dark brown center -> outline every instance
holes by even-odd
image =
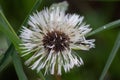
[[[63,32],[54,30],[54,31],[49,32],[44,36],[42,42],[43,40],[43,45],[46,50],[48,50],[48,52],[52,50],[56,51],[54,52],[59,52],[60,50],[60,52],[65,50],[66,48],[69,49],[69,46],[70,40],[69,36],[64,33]]]

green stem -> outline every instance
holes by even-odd
[[[55,76],[55,80],[62,80],[61,75],[59,75],[56,73],[53,75]]]
[[[106,30],[120,26],[120,19],[115,21],[114,21],[107,24],[101,27],[100,27],[97,29],[89,33],[87,36],[90,36],[100,32]]]
[[[119,34],[117,38],[113,48],[106,63],[106,64],[100,77],[99,80],[103,80],[112,62],[115,57],[116,54],[120,46],[120,31]]]
[[[59,75],[57,74],[58,70],[58,66],[57,63],[58,65],[58,61],[55,66],[55,70],[54,77],[55,75],[55,80],[62,80],[62,79],[61,75]]]

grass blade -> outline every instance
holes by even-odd
[[[106,30],[114,28],[120,26],[120,19],[115,21],[114,21],[107,24],[101,27],[100,27],[97,29],[89,33],[87,36],[90,36],[100,32]]]
[[[18,76],[19,80],[28,80],[23,70],[22,64],[19,57],[16,52],[15,50],[14,53],[12,55],[13,64],[14,64],[16,72]]]
[[[28,80],[23,70],[22,65],[18,56],[17,57],[17,53],[16,55],[15,52],[13,51],[15,51],[14,47],[15,45],[15,47],[20,53],[19,47],[19,43],[20,45],[21,41],[15,32],[12,27],[7,20],[1,10],[0,13],[0,29],[10,40],[14,45],[12,48],[11,46],[13,45],[10,46],[8,50],[5,54],[8,55],[7,58],[5,57],[4,56],[2,60],[4,60],[0,62],[2,62],[1,65],[1,72],[3,70],[6,65],[4,65],[10,63],[8,62],[10,54],[12,54],[12,57],[15,68],[18,75],[19,80]],[[10,52],[8,52],[9,50],[10,48]]]
[[[17,45],[21,43],[21,42],[19,38],[12,28],[8,21],[7,20],[1,10],[0,13],[0,27],[1,25],[0,29],[5,35],[6,33],[6,35],[11,41],[17,49],[18,51],[19,49],[19,45]],[[20,79],[21,80],[26,80],[26,75],[25,77],[23,70],[20,74],[19,72],[21,68],[22,70],[22,64],[20,68],[16,62],[17,59],[15,57],[16,55],[11,56],[13,57],[13,62],[15,66],[18,76]],[[31,13],[32,12],[36,10],[43,1],[44,0],[37,0],[36,2],[27,16],[24,21],[22,25],[26,26],[27,24],[27,22],[28,18]],[[46,80],[45,79],[42,73],[40,71],[41,74],[38,75],[40,76],[42,80]],[[23,75],[21,74],[23,71]],[[11,47],[14,49],[13,46]],[[19,67],[19,69],[16,68]],[[20,77],[21,75],[22,77],[23,78]],[[16,50],[12,50],[14,51]],[[19,60],[18,62],[20,62]]]
[[[20,42],[21,42],[19,38],[15,32],[12,27],[9,23],[4,15],[0,9],[0,31],[2,31],[10,40],[14,45],[16,48],[17,50],[18,48],[18,44],[20,44]]]
[[[102,73],[99,79],[99,80],[103,80],[112,62],[115,57],[116,54],[120,46],[120,31],[119,34],[114,45],[112,50],[107,61]]]
[[[14,48],[10,47],[9,48],[6,52],[2,58],[0,62],[0,72],[10,63],[11,59],[10,55],[11,55],[12,52],[13,54],[13,49]]]
[[[40,76],[41,80],[45,80],[45,79],[41,71],[38,73],[38,76]]]
[[[23,26],[27,26],[27,22],[30,14],[36,10],[37,10],[39,6],[43,3],[43,0],[36,0],[35,4],[33,6],[26,17],[22,24],[22,26],[25,25]],[[41,5],[41,10],[43,8]]]

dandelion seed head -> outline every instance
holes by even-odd
[[[83,21],[84,17],[76,14],[66,14],[65,11],[58,7],[53,9],[46,8],[43,10],[39,12],[38,11],[32,15],[30,17],[28,23],[29,27],[26,27],[24,26],[21,31],[20,37],[23,43],[19,45],[22,51],[21,57],[27,57],[27,59],[25,62],[25,64],[29,66],[31,69],[36,70],[38,72],[43,69],[45,69],[45,74],[49,73],[51,74],[55,74],[55,70],[59,76],[60,75],[62,74],[62,69],[66,72],[70,71],[74,66],[79,66],[83,65],[83,61],[82,58],[73,50],[88,50],[95,47],[94,42],[96,41],[93,39],[87,40],[85,36],[87,34],[92,30],[90,27],[90,25],[86,25]]]

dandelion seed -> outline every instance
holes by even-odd
[[[26,61],[25,64],[29,66],[30,66],[31,69],[35,69],[38,73],[41,69],[45,68],[45,74],[49,72],[54,75],[57,68],[57,74],[59,75],[63,74],[61,72],[63,68],[65,72],[67,72],[75,66],[79,66],[83,65],[83,62],[81,57],[74,53],[76,52],[72,51],[75,49],[82,50],[89,50],[90,48],[94,48],[94,43],[92,42],[96,41],[94,39],[88,40],[86,40],[85,35],[91,31],[92,30],[89,26],[82,22],[84,17],[82,17],[76,14],[65,14],[65,11],[63,11],[58,7],[56,8],[51,10],[47,8],[30,16],[30,18],[28,22],[29,27],[27,28],[23,26],[23,30],[22,28],[20,37],[23,42],[24,43],[20,44],[21,49],[23,49],[22,54],[21,56],[25,57],[28,56]]]

